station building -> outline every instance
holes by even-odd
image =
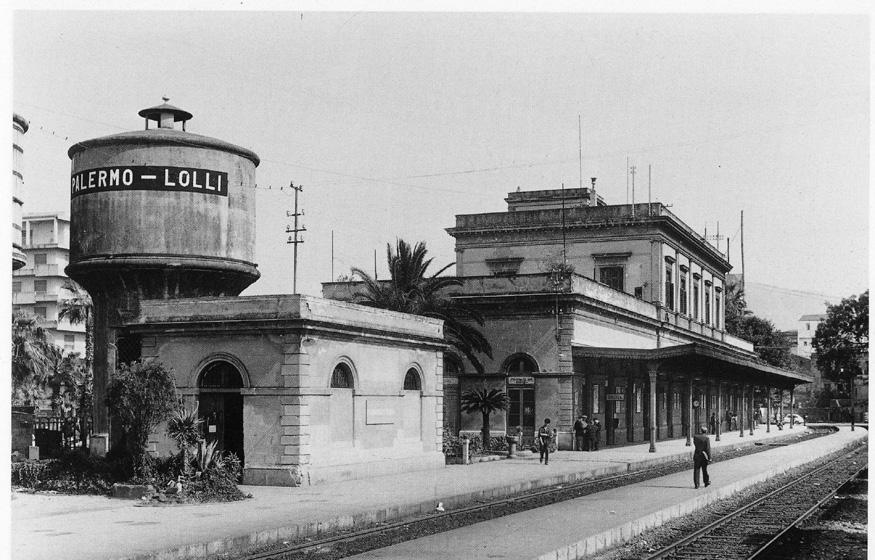
[[[602,422],[601,443],[609,445],[691,436],[690,427],[709,423],[712,414],[722,421],[721,431],[729,430],[726,412],[734,412],[747,430],[760,403],[769,407],[775,392],[791,391],[796,385],[811,381],[807,375],[774,367],[759,359],[751,344],[724,331],[724,279],[731,266],[726,257],[661,203],[606,205],[596,191],[594,178],[591,188],[513,192],[506,197],[508,212],[457,215],[455,226],[446,231],[456,239],[456,273],[464,283],[452,296],[479,310],[486,318],[484,333],[493,346],[494,360],[486,360],[487,376],[476,375],[460,356],[449,356],[444,379],[448,429],[476,432],[480,419],[458,412],[459,395],[480,383],[507,390],[511,405],[504,418],[496,418],[496,428],[512,433],[519,425],[527,438],[547,416],[559,430],[559,448],[572,448],[571,426],[579,413]]]
[[[660,203],[607,205],[595,191],[595,179],[591,188],[514,192],[507,195],[507,212],[457,215],[455,225],[446,231],[456,239],[456,272],[463,286],[449,289],[451,297],[477,309],[486,320],[481,330],[493,347],[493,360],[481,355],[486,374],[478,374],[465,358],[449,350],[444,359],[444,427],[452,434],[480,432],[481,415],[460,412],[461,395],[482,385],[508,392],[510,409],[491,417],[492,435],[513,434],[521,427],[524,444],[533,442],[535,429],[547,417],[558,430],[560,450],[573,448],[572,426],[579,413],[602,422],[601,444],[612,445],[651,440],[653,450],[657,440],[691,436],[690,425],[708,424],[713,413],[724,433],[731,426],[726,412],[735,413],[741,426],[749,430],[758,406],[768,407],[774,397],[810,381],[810,376],[774,367],[759,359],[750,343],[724,332],[724,279],[731,266],[725,256]],[[327,298],[354,299],[355,285],[327,283],[322,289]]]

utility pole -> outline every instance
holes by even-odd
[[[294,213],[286,212],[287,217],[294,217],[294,227],[286,225],[286,233],[290,233],[287,242],[289,244],[293,244],[293,294],[297,294],[296,282],[297,276],[297,264],[298,244],[305,242],[297,237],[299,233],[307,230],[304,226],[299,227],[298,217],[305,215],[302,209],[299,213],[298,200],[299,193],[303,190],[302,186],[295,186],[293,182],[290,182],[290,186],[294,191]]]
[[[627,155],[626,160],[626,170],[625,168],[626,174],[626,204],[630,203],[629,202],[629,158]]]
[[[334,230],[331,230],[331,274],[330,281],[333,282],[335,281],[334,270]]]
[[[561,217],[562,239],[562,244],[563,264],[566,268],[567,266],[566,234],[565,219],[565,202],[564,185],[564,181],[561,188],[562,189],[561,208]],[[563,275],[565,270],[563,269]]]
[[[652,203],[652,192],[651,188],[652,184],[652,165],[648,163],[648,216],[652,215],[651,205]]]

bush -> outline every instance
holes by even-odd
[[[11,485],[42,491],[54,491],[72,494],[110,494],[113,483],[123,481],[129,466],[122,461],[113,461],[100,458],[93,458],[81,450],[64,453],[60,458],[37,461],[28,461],[12,464]]]
[[[214,455],[212,461],[206,469],[183,485],[185,495],[187,499],[197,502],[224,502],[241,500],[251,496],[240,491],[237,484],[242,471],[242,464],[234,453],[224,454],[220,452]]]

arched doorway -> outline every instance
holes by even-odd
[[[526,446],[534,444],[535,418],[535,382],[533,374],[537,371],[537,367],[533,359],[526,355],[521,354],[513,356],[506,362],[505,371],[507,378],[507,391],[509,399],[509,404],[507,412],[507,430],[509,434],[515,435],[518,427],[522,429],[522,439],[521,444]]]
[[[204,436],[207,442],[217,441],[217,449],[236,454],[242,464],[244,460],[243,419],[243,399],[240,390],[243,386],[243,378],[236,366],[226,361],[220,360],[209,363],[199,375],[199,414],[203,421]]]

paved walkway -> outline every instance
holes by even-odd
[[[627,541],[647,530],[677,517],[686,515],[782,472],[811,461],[867,435],[864,429],[853,434],[846,428],[838,434],[789,446],[778,447],[739,459],[717,462],[710,467],[711,487],[695,490],[692,483],[692,470],[678,473],[487,521],[351,557],[360,560],[406,560],[412,558],[419,560],[441,560],[450,556],[470,560],[491,559],[572,560],[590,555]],[[546,537],[538,534],[546,529]]]
[[[13,493],[11,505],[11,550],[13,559],[56,560],[142,558],[170,559],[199,558],[223,552],[244,550],[250,546],[280,542],[339,528],[356,528],[378,521],[395,519],[413,514],[431,512],[439,501],[449,509],[482,497],[504,495],[531,488],[634,469],[690,455],[683,439],[658,443],[656,453],[648,453],[647,443],[590,453],[558,451],[551,459],[550,466],[540,465],[536,456],[448,467],[438,470],[297,488],[243,487],[254,498],[235,503],[140,507],[131,502],[101,497]],[[848,429],[817,440],[817,444],[777,448],[805,460],[865,437],[867,432],[861,428],[852,434]],[[724,434],[721,442],[711,442],[715,450],[722,448],[794,438],[802,429],[766,432],[763,426],[752,436],[738,437],[738,433]],[[719,474],[723,468],[720,462],[713,467],[717,481],[732,479],[732,473]],[[625,500],[629,511],[636,512],[635,500]],[[774,462],[790,461],[792,457],[780,456]]]

